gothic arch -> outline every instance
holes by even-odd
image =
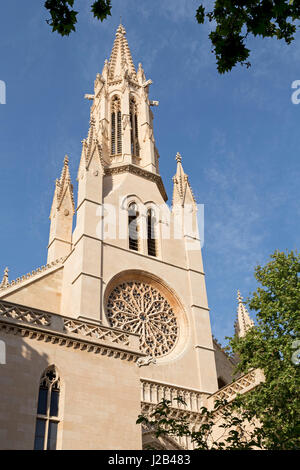
[[[160,249],[160,228],[159,224],[160,216],[159,209],[156,204],[152,203],[145,203],[146,213],[147,237],[147,252],[148,256],[159,257]]]
[[[62,438],[63,413],[64,391],[64,387],[60,372],[55,364],[50,364],[43,372],[40,377],[38,385],[38,396],[36,410],[36,421],[34,447],[35,450],[57,450],[61,448]]]
[[[118,94],[114,93],[111,98],[110,105],[110,125],[111,147],[111,156],[114,156],[122,154],[122,118],[121,99]]]

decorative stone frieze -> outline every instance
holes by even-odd
[[[68,318],[17,305],[4,301],[0,301],[0,331],[9,334],[17,335],[62,346],[69,347],[99,354],[132,361],[136,362],[139,358],[144,356],[139,350],[137,336],[132,334],[124,332],[113,328],[102,326],[96,326],[86,322],[78,321]]]
[[[33,325],[42,326],[51,326],[51,315],[46,313],[41,312],[25,307],[15,305],[0,301],[0,319],[7,319],[11,320],[20,321]]]

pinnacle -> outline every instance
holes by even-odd
[[[240,303],[243,303],[243,297],[242,297],[240,292],[238,289],[237,294],[237,299],[240,305]]]
[[[126,35],[126,31],[122,23],[120,23],[119,28],[118,26],[116,33],[116,37],[118,34],[125,35]]]
[[[177,152],[176,156],[175,160],[176,158],[177,163],[181,163],[182,159],[182,157],[180,153],[178,152]]]
[[[63,169],[62,167],[61,177],[58,179],[56,179],[56,183],[55,196],[56,200],[57,208],[59,208],[62,201],[66,192],[68,187],[70,188],[70,191],[73,208],[75,207],[74,203],[73,194],[73,187],[71,183],[71,178],[69,170],[69,159],[68,155],[65,155],[64,160]]]
[[[69,164],[69,160],[68,155],[65,155],[64,159],[64,163],[62,171],[60,180],[59,181],[61,188],[64,186],[65,181],[69,182],[70,181]]]
[[[250,317],[249,313],[246,307],[243,302],[243,298],[239,290],[237,292],[238,307],[237,308],[237,320],[235,324],[236,330],[237,333],[239,337],[241,337],[245,335],[248,328],[250,328],[254,326],[254,322],[253,321]]]
[[[126,37],[126,31],[123,25],[120,24],[116,32],[116,36],[110,58],[109,62],[110,74],[110,80],[123,75],[123,74],[127,72],[129,76],[136,78],[136,73],[128,43]]]
[[[0,288],[3,288],[8,286],[9,285],[8,274],[9,270],[7,266],[4,271],[4,275],[2,281],[0,285]]]
[[[188,177],[185,173],[182,164],[182,156],[178,151],[175,159],[177,163],[177,170],[175,175],[173,178],[174,187],[173,192],[173,205],[179,201],[181,205],[185,203],[187,199],[186,200],[187,193],[190,202],[195,203],[195,199],[189,182]]]

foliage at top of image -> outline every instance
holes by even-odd
[[[200,5],[196,14],[196,19],[202,25],[207,17],[209,22],[215,22],[216,28],[209,35],[213,48],[212,52],[216,55],[218,73],[223,73],[229,71],[238,63],[248,67],[251,65],[248,59],[251,51],[246,47],[245,43],[249,35],[281,39],[284,39],[288,45],[294,40],[296,29],[295,21],[300,19],[300,4],[299,0],[215,0],[214,8],[207,13],[203,5]]]
[[[196,20],[202,25],[206,19],[214,24],[215,29],[210,32],[209,36],[212,46],[212,52],[216,58],[217,69],[220,74],[230,71],[238,64],[249,66],[250,49],[245,45],[249,35],[271,38],[283,39],[289,45],[294,39],[296,31],[296,23],[300,18],[300,0],[214,0],[212,4],[213,8],[208,12],[201,3],[196,13]],[[78,11],[73,10],[74,0],[46,0],[45,6],[52,17],[46,21],[52,28],[52,32],[56,31],[63,36],[68,36],[76,27]],[[111,15],[112,5],[110,0],[97,0],[90,6],[94,17],[102,21]]]
[[[77,16],[78,12],[73,9],[74,4],[74,0],[45,0],[45,8],[50,11],[51,19],[47,20],[47,22],[52,28],[53,32],[57,31],[60,35],[64,36],[68,36],[72,31],[75,31],[75,25],[77,22]],[[102,21],[111,15],[111,0],[96,0],[91,6],[91,10],[95,18],[96,18]]]

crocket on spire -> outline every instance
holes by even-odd
[[[131,53],[126,37],[126,31],[123,25],[121,23],[117,30],[115,39],[109,62],[110,74],[110,80],[112,80],[123,75],[126,71],[131,78],[136,79],[136,72]]]
[[[2,281],[0,285],[0,289],[3,288],[7,287],[9,285],[8,274],[9,270],[7,266],[4,271],[4,275]]]
[[[254,323],[251,319],[247,309],[245,305],[244,306],[243,298],[241,295],[240,291],[238,289],[237,294],[238,305],[237,310],[237,320],[235,324],[235,328],[236,334],[240,337],[244,337],[248,329],[253,327]]]
[[[176,155],[177,168],[175,176],[173,178],[173,185],[174,183],[173,191],[173,205],[178,204],[184,206],[185,203],[189,203],[195,204],[196,202],[189,182],[188,177],[185,173],[182,164],[182,157],[179,152]]]

